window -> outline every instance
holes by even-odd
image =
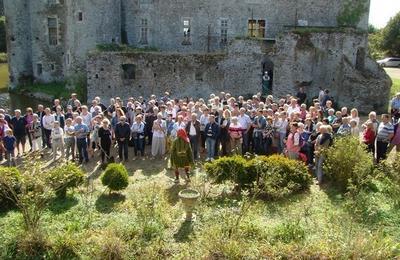
[[[183,21],[183,33],[184,39],[182,44],[185,45],[190,45],[191,43],[191,20],[187,18],[184,18]]]
[[[78,12],[78,21],[83,21],[83,12],[79,11],[81,12]]]
[[[148,20],[146,19],[142,19],[141,22],[141,26],[140,39],[140,43],[143,44],[147,44],[148,42]]]
[[[49,44],[52,45],[57,45],[58,43],[58,25],[57,18],[48,18],[48,26]]]
[[[220,34],[221,39],[221,43],[227,43],[228,37],[228,23],[227,19],[223,19],[222,21],[221,19],[221,36]]]
[[[265,38],[265,24],[266,26],[265,20],[249,20],[248,23],[248,33],[250,37]]]
[[[203,72],[199,71],[198,70],[195,74],[195,80],[198,81],[203,81]]]
[[[50,67],[51,71],[55,71],[55,64],[50,64]]]
[[[43,71],[43,67],[41,63],[38,63],[37,66],[37,75],[40,76],[42,75]]]
[[[123,79],[128,80],[134,80],[135,78],[135,72],[136,66],[133,64],[124,64],[122,65],[123,73]]]

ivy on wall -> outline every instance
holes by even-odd
[[[368,5],[369,1],[367,0],[346,0],[343,7],[342,11],[339,14],[337,18],[337,22],[339,26],[343,26],[356,27],[361,20],[362,16],[368,11]]]

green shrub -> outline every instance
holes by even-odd
[[[368,153],[365,146],[359,142],[358,138],[350,137],[336,139],[334,145],[324,151],[326,158],[324,164],[324,172],[333,182],[338,188],[345,191],[348,190],[350,182],[355,186],[360,188],[370,184],[370,177],[372,176],[374,169],[372,154]]]
[[[0,167],[0,208],[2,209],[6,209],[10,207],[15,206],[14,200],[9,198],[14,195],[9,193],[9,189],[6,188],[5,185],[10,185],[13,189],[14,190],[18,192],[21,180],[21,175],[20,171],[16,168],[2,167]]]
[[[113,164],[109,164],[101,177],[102,184],[110,189],[110,191],[119,191],[125,189],[128,185],[129,184],[128,177],[128,173],[124,165],[120,164],[112,163]]]
[[[297,242],[303,240],[305,237],[305,231],[299,223],[297,222],[291,223],[293,222],[286,222],[276,226],[273,232],[273,236],[275,240],[278,240],[284,243],[289,243],[293,241]]]
[[[48,175],[48,181],[54,190],[58,198],[62,199],[66,197],[67,190],[70,188],[76,188],[84,182],[85,177],[85,173],[78,167],[75,164],[69,163],[68,164],[60,166],[50,171]]]
[[[252,159],[251,164],[252,165],[251,169],[256,172],[251,175],[259,176],[258,184],[261,189],[261,194],[273,198],[278,198],[309,189],[312,179],[306,166],[302,162],[289,159],[280,155],[275,155],[268,157],[263,156]]]
[[[238,184],[242,181],[247,183],[251,183],[252,179],[249,175],[248,177],[246,169],[247,161],[243,157],[239,156],[233,156],[231,157],[223,157],[216,160],[210,163],[205,163],[205,169],[207,173],[215,182],[219,184],[223,183],[227,181],[232,181]]]

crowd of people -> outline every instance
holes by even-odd
[[[8,166],[15,165],[15,156],[19,157],[28,152],[25,145],[28,140],[30,152],[42,153],[47,149],[51,149],[53,161],[59,159],[76,161],[80,164],[99,159],[104,164],[111,159],[114,146],[118,151],[118,160],[123,162],[145,156],[147,150],[150,159],[163,158],[171,151],[171,144],[180,136],[190,144],[193,161],[201,160],[212,161],[217,157],[238,154],[254,153],[258,155],[283,154],[294,160],[301,160],[315,170],[318,182],[322,181],[322,166],[325,155],[320,151],[325,147],[329,147],[336,137],[351,135],[360,138],[360,142],[365,143],[377,162],[386,158],[387,153],[396,147],[396,151],[400,152],[400,130],[396,127],[400,112],[400,92],[391,101],[391,114],[384,114],[378,119],[376,113],[372,111],[365,122],[361,122],[357,108],[349,109],[345,107],[337,108],[328,90],[321,90],[313,100],[309,98],[302,87],[297,94],[278,99],[270,95],[266,97],[258,94],[247,100],[242,95],[236,98],[227,93],[211,94],[208,99],[172,99],[167,91],[162,97],[151,96],[147,101],[142,97],[130,97],[126,103],[120,97],[112,98],[106,107],[98,96],[87,107],[79,101],[76,94],[72,94],[67,104],[62,104],[57,98],[51,107],[38,106],[35,112],[30,108],[26,108],[24,115],[21,110],[15,110],[12,116],[4,109],[0,109],[0,161],[6,158]],[[129,146],[132,146],[134,155],[129,154]],[[148,145],[152,149],[144,149]]]

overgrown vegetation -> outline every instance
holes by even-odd
[[[135,161],[134,165],[128,164],[129,184],[123,196],[119,194],[105,195],[100,176],[100,169],[91,174],[91,179],[76,189],[71,189],[65,199],[55,199],[53,189],[49,190],[44,210],[40,214],[38,233],[25,232],[23,210],[11,210],[0,212],[0,259],[7,259],[173,259],[361,259],[394,259],[400,255],[400,239],[399,174],[399,158],[384,163],[373,169],[371,181],[374,185],[356,185],[352,182],[346,182],[347,188],[341,190],[329,183],[322,189],[305,181],[304,187],[309,187],[309,191],[290,193],[276,201],[259,195],[263,190],[263,185],[242,186],[242,193],[231,192],[236,181],[246,183],[262,183],[262,179],[257,177],[257,171],[269,171],[280,187],[288,186],[280,181],[290,178],[296,183],[303,183],[296,178],[308,180],[301,164],[278,156],[240,159],[221,160],[221,168],[229,169],[228,174],[222,176],[217,185],[214,177],[200,169],[195,173],[189,186],[173,185],[173,172],[164,171],[165,161],[154,161],[151,165],[146,161]],[[201,199],[195,211],[197,218],[195,223],[182,222],[184,212],[178,197],[179,191],[188,187],[198,190],[201,194]],[[338,149],[351,149],[363,157],[361,150],[357,150],[353,143],[346,146],[344,140]],[[42,179],[40,174],[49,175],[46,171],[38,172],[32,168],[29,173],[34,178]],[[341,169],[355,171],[346,162]],[[239,169],[228,168],[228,162],[234,163]],[[19,167],[23,180],[28,172]],[[245,172],[256,172],[256,177],[245,175]],[[4,176],[6,168],[0,168],[0,176]],[[339,154],[331,157],[340,160]],[[23,184],[21,194],[26,193]],[[231,174],[236,172],[236,178]]]
[[[159,50],[155,47],[138,47],[127,45],[125,45],[113,43],[111,44],[98,44],[96,47],[97,50],[103,52],[139,52],[137,53],[146,52],[158,52]]]
[[[337,22],[339,26],[343,26],[356,27],[361,20],[363,15],[365,15],[369,8],[368,6],[369,2],[370,1],[364,0],[348,0],[344,2],[344,4],[343,8],[337,18]]]

